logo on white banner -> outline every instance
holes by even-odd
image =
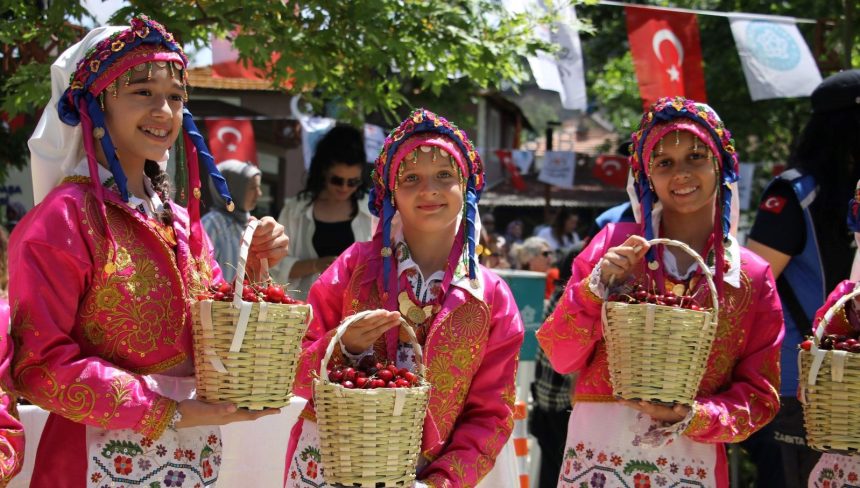
[[[771,22],[753,21],[748,24],[746,31],[746,36],[754,57],[769,68],[781,71],[788,71],[793,69],[799,64],[801,57],[800,49],[790,34],[781,25]]]

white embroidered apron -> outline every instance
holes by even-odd
[[[219,426],[202,426],[173,430],[168,428],[159,439],[149,439],[130,429],[109,430],[87,426],[88,467],[87,488],[99,488],[105,486],[185,487],[210,486],[216,483],[221,462],[221,435]],[[153,391],[177,401],[195,398],[195,377],[174,377],[155,374],[143,377]]]
[[[558,488],[578,488],[585,486],[598,488],[623,487],[627,488],[690,487],[714,487],[718,445],[695,442],[685,436],[675,436],[665,445],[658,447],[646,446],[643,442],[652,423],[650,416],[639,417],[638,411],[615,402],[583,402],[575,403],[570,417],[562,467],[558,483]]]

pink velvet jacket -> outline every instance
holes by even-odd
[[[431,462],[417,476],[431,486],[442,487],[474,486],[493,467],[495,459],[512,431],[516,368],[524,331],[515,301],[507,285],[497,276],[481,267],[481,279],[484,284],[483,301],[455,286],[450,287],[428,330],[424,348],[427,378],[432,386],[422,441],[422,455]],[[312,374],[318,370],[326,348],[343,318],[363,310],[383,308],[397,311],[396,297],[383,292],[382,277],[381,241],[377,239],[354,244],[337,259],[311,288],[308,302],[313,306],[314,316],[306,335],[294,389],[296,394],[312,399]],[[377,356],[394,360],[398,342],[398,330],[392,329],[374,345]],[[315,419],[310,403],[302,417]]]
[[[711,443],[740,442],[773,419],[779,406],[779,353],[784,332],[781,306],[768,262],[742,247],[740,288],[725,284],[715,340],[693,409],[693,418],[684,434],[695,441]],[[609,224],[574,261],[572,277],[559,304],[537,333],[538,340],[556,370],[562,373],[580,372],[575,391],[575,401],[614,401],[608,372],[606,347],[602,334],[601,311],[602,299],[594,295],[589,287],[589,275],[608,248],[622,244],[631,234],[639,234],[639,226],[635,224]]]
[[[108,223],[118,247],[116,253],[105,237],[104,223],[88,177],[70,177],[54,190],[18,224],[10,239],[10,301],[12,308],[12,332],[16,350],[13,362],[13,379],[19,394],[52,413],[39,446],[53,446],[56,458],[44,469],[61,470],[67,468],[85,469],[84,424],[106,429],[132,429],[154,440],[160,437],[175,412],[177,403],[150,390],[141,375],[164,372],[192,358],[190,296],[203,283],[222,278],[209,249],[193,252],[189,243],[189,222],[186,210],[170,203],[175,218],[171,233],[122,202],[115,191],[105,191]],[[170,242],[174,237],[177,243],[175,252]]]
[[[6,486],[9,482],[20,470],[24,462],[25,440],[22,424],[17,417],[16,398],[8,392],[8,388],[4,386],[0,391],[0,487]],[[10,319],[10,309],[8,303],[5,299],[0,299],[0,376],[4,385],[10,383],[9,370],[13,349],[6,331],[6,326]]]

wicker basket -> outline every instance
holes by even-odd
[[[631,304],[604,300],[602,311],[603,331],[606,342],[609,370],[614,395],[626,399],[634,399],[669,403],[692,404],[704,373],[717,327],[719,304],[711,272],[699,255],[684,243],[668,239],[652,239],[649,244],[664,244],[678,247],[693,257],[701,268],[707,281],[714,309],[710,311],[699,311],[653,304]]]
[[[312,312],[309,305],[289,305],[262,302],[258,303],[244,302],[241,296],[248,250],[257,221],[252,221],[243,235],[232,302],[205,300],[192,303],[194,359],[198,399],[208,402],[226,401],[248,409],[280,408],[289,404],[303,337]],[[264,273],[268,265],[263,261]]]
[[[860,290],[856,290],[839,299],[826,313],[816,331],[810,351],[800,350],[798,359],[800,374],[800,399],[803,405],[807,441],[810,446],[818,450],[841,452],[852,452],[860,450],[860,363],[860,354],[836,350],[821,350],[819,346],[826,326],[847,301],[860,295]]]
[[[329,344],[320,366],[320,379],[314,379],[314,399],[319,429],[324,476],[327,483],[361,487],[390,486],[411,486],[415,478],[422,439],[424,419],[428,403],[430,386],[426,382],[421,348],[411,327],[401,318],[401,327],[408,333],[415,355],[418,375],[421,380],[420,386],[405,388],[348,389],[329,380],[327,367],[335,346],[348,327],[372,311],[364,311],[351,316],[339,326],[335,335]]]

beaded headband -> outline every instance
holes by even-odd
[[[650,166],[653,149],[664,136],[672,131],[682,130],[691,132],[704,143],[715,157],[715,162],[718,179],[718,196],[715,211],[714,246],[716,283],[721,287],[724,261],[724,241],[730,236],[732,191],[731,184],[737,181],[739,164],[731,134],[711,106],[681,97],[665,97],[657,100],[643,116],[639,129],[631,136],[633,153],[630,157],[630,164],[633,174],[635,191],[641,205],[644,237],[649,240],[655,238],[651,215],[656,196],[650,181]],[[653,263],[656,258],[653,248],[648,253],[648,260]]]
[[[465,132],[461,130],[444,118],[424,109],[416,109],[387,137],[376,161],[372,177],[373,183],[370,193],[369,207],[372,214],[380,218],[378,232],[382,233],[382,251],[385,289],[388,290],[389,276],[391,269],[391,223],[396,211],[394,200],[400,168],[404,161],[411,161],[416,150],[431,150],[436,156],[449,157],[459,173],[464,194],[464,225],[458,231],[458,238],[454,242],[462,242],[461,237],[465,239],[469,255],[468,273],[472,286],[476,286],[477,273],[475,253],[475,221],[477,214],[477,204],[484,185],[483,162]],[[460,256],[452,249],[453,260]]]

